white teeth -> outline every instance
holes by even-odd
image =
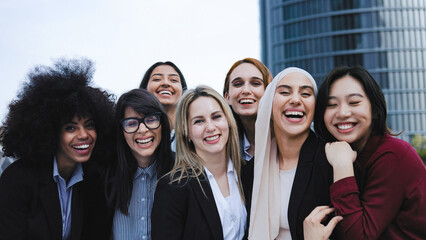
[[[215,140],[219,138],[219,135],[215,135],[215,136],[205,138],[206,141],[211,141]]]
[[[159,94],[167,95],[171,95],[173,94],[169,91],[160,91]]]
[[[337,129],[345,130],[353,127],[355,125],[351,124],[340,124],[336,126],[339,128]]]
[[[254,103],[254,100],[247,99],[244,99],[240,100],[240,103],[243,104],[250,104]]]
[[[287,111],[286,110],[285,115],[300,116],[303,116],[303,112],[295,111]]]
[[[153,141],[154,138],[152,137],[150,138],[140,140],[142,139],[136,139],[136,143],[141,144],[145,144]]]
[[[89,144],[87,144],[83,145],[73,146],[73,148],[81,150],[86,149],[89,147]]]

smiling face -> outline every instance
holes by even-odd
[[[229,80],[229,91],[225,93],[225,97],[228,103],[237,114],[242,117],[248,117],[257,115],[258,108],[258,104],[260,99],[263,95],[265,90],[262,73],[252,64],[248,63],[242,63],[234,69],[230,75]]]
[[[328,131],[339,141],[346,141],[354,148],[359,151],[363,148],[371,132],[372,115],[371,104],[360,82],[354,78],[348,75],[334,81],[330,87],[328,103],[324,116],[324,121]]]
[[[189,131],[188,138],[194,145],[196,153],[203,159],[207,159],[213,155],[225,156],[227,143],[229,134],[229,129],[228,122],[224,113],[217,101],[210,97],[203,97],[198,98],[191,103],[189,107],[188,117]]]
[[[162,129],[161,124],[157,129],[149,130],[143,123],[139,123],[139,128],[136,132],[132,133],[126,133],[124,130],[122,131],[125,139],[133,155],[137,159],[139,167],[146,168],[151,164],[153,160],[153,155],[155,151],[159,145],[161,141],[161,133]],[[131,107],[127,107],[124,114],[124,118],[143,118],[144,116],[138,113]]]
[[[164,106],[176,105],[180,96],[182,95],[182,85],[181,80],[179,75],[174,68],[168,65],[160,65],[155,68],[152,72],[149,80],[147,86],[147,90],[155,95]]]
[[[85,162],[89,160],[96,142],[97,135],[94,120],[90,118],[79,118],[75,116],[70,122],[66,123],[61,127],[59,141],[59,147],[56,153],[56,158],[58,162],[58,166],[69,167],[74,167],[78,163]]]
[[[301,136],[307,136],[309,133],[309,128],[313,118],[315,109],[315,97],[312,83],[311,82],[308,77],[301,73],[290,73],[280,80],[275,91],[272,109],[272,117],[274,125],[274,130],[276,135],[283,134],[288,137]]]

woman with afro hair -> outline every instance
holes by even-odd
[[[0,179],[0,235],[2,239],[82,239],[96,237],[104,238],[102,226],[106,221],[101,210],[103,195],[97,186],[101,186],[101,171],[108,162],[113,137],[111,135],[114,101],[113,96],[102,90],[89,86],[94,71],[92,62],[86,59],[76,60],[59,59],[52,67],[40,66],[33,69],[28,76],[29,81],[24,85],[16,100],[10,104],[8,114],[3,124],[4,130],[1,136],[4,154],[18,159],[5,170]]]

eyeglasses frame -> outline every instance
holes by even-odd
[[[146,128],[150,130],[154,130],[159,128],[161,125],[162,114],[163,115],[161,112],[155,112],[153,113],[152,113],[143,117],[144,118],[137,118],[133,117],[129,118],[125,118],[120,120],[120,124],[124,132],[128,133],[129,134],[134,133],[138,131],[141,123],[143,123]],[[124,121],[128,120],[130,119],[134,119],[138,120],[138,126],[135,131],[131,132],[127,132],[124,127],[123,125]],[[146,125],[145,120],[147,117],[151,117],[153,116],[157,116],[160,123],[159,123],[158,127],[154,128],[151,128]]]

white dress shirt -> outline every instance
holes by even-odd
[[[215,201],[219,214],[222,226],[223,232],[224,240],[238,240],[243,238],[246,224],[247,213],[243,202],[240,193],[238,186],[238,179],[237,175],[235,171],[231,160],[229,160],[227,173],[230,195],[225,198],[222,194],[213,175],[206,167],[204,168],[206,172],[214,197]]]

